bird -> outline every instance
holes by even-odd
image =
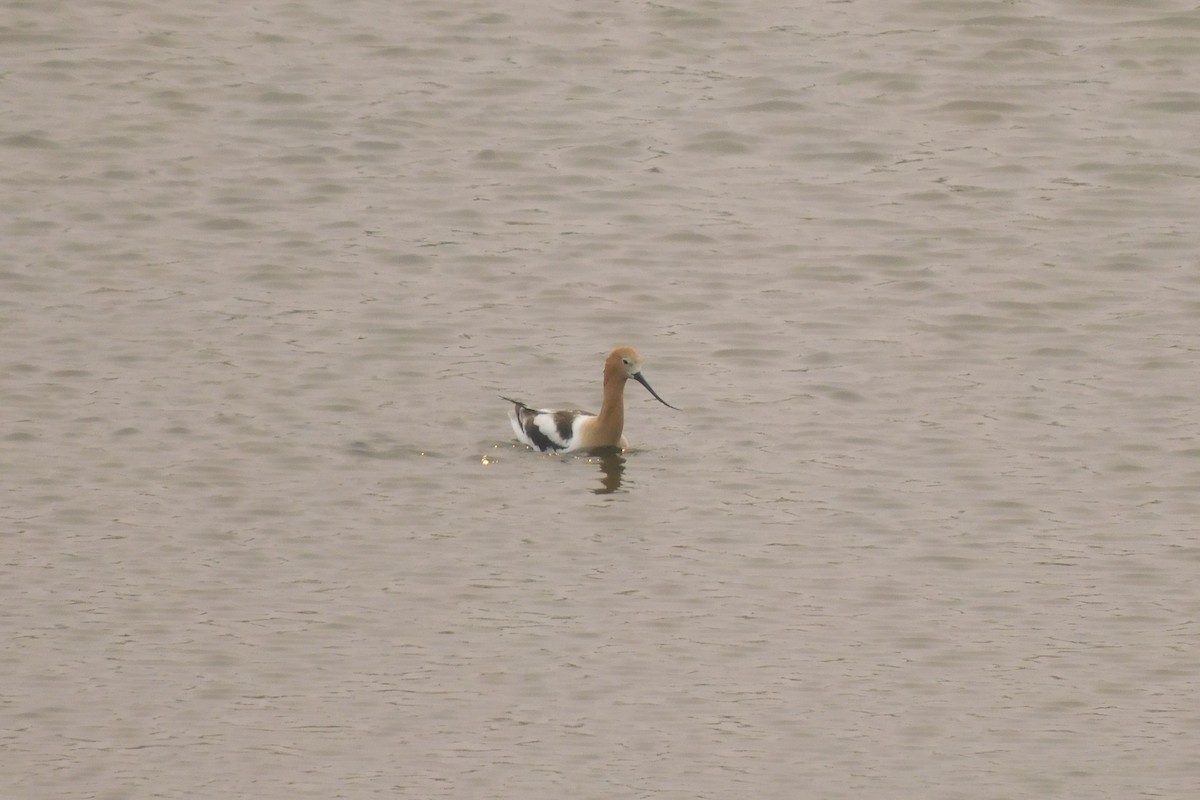
[[[639,382],[661,403],[675,410],[681,410],[664,401],[650,385],[642,374],[642,358],[635,349],[629,346],[621,346],[614,349],[604,361],[603,400],[598,414],[577,410],[550,410],[533,408],[521,401],[502,396],[501,398],[513,404],[509,417],[515,435],[523,443],[539,451],[562,453],[609,448],[628,449],[628,441],[623,434],[624,418],[623,393],[627,380],[631,378]]]

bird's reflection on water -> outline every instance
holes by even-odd
[[[599,465],[601,473],[601,488],[592,489],[592,492],[598,494],[609,494],[617,492],[621,489],[626,460],[618,447],[594,449],[587,459],[591,462]]]

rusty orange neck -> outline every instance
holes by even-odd
[[[623,367],[619,363],[611,366],[606,365],[604,380],[604,392],[602,405],[593,428],[597,446],[618,446],[623,432],[624,414],[623,393],[628,377]]]

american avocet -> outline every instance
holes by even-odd
[[[603,400],[598,416],[580,410],[545,410],[531,408],[524,403],[507,397],[501,398],[515,404],[509,415],[514,433],[521,442],[543,452],[568,452],[607,447],[628,448],[628,442],[622,434],[624,421],[623,390],[628,379],[632,378],[645,386],[655,398],[665,405],[676,410],[656,393],[643,376],[641,356],[631,347],[623,346],[612,351],[606,359],[604,369]]]

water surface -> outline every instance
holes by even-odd
[[[3,27],[0,366],[3,620],[0,777],[13,797],[834,798],[1193,797],[1200,788],[1200,679],[1195,660],[1200,462],[1196,392],[1200,279],[1197,10],[1184,4],[938,2],[603,4],[382,3],[147,3],[10,5]],[[623,457],[567,458],[533,454],[512,441],[500,395],[596,409],[603,355],[622,342],[640,348],[651,383],[680,413],[630,386]]]

